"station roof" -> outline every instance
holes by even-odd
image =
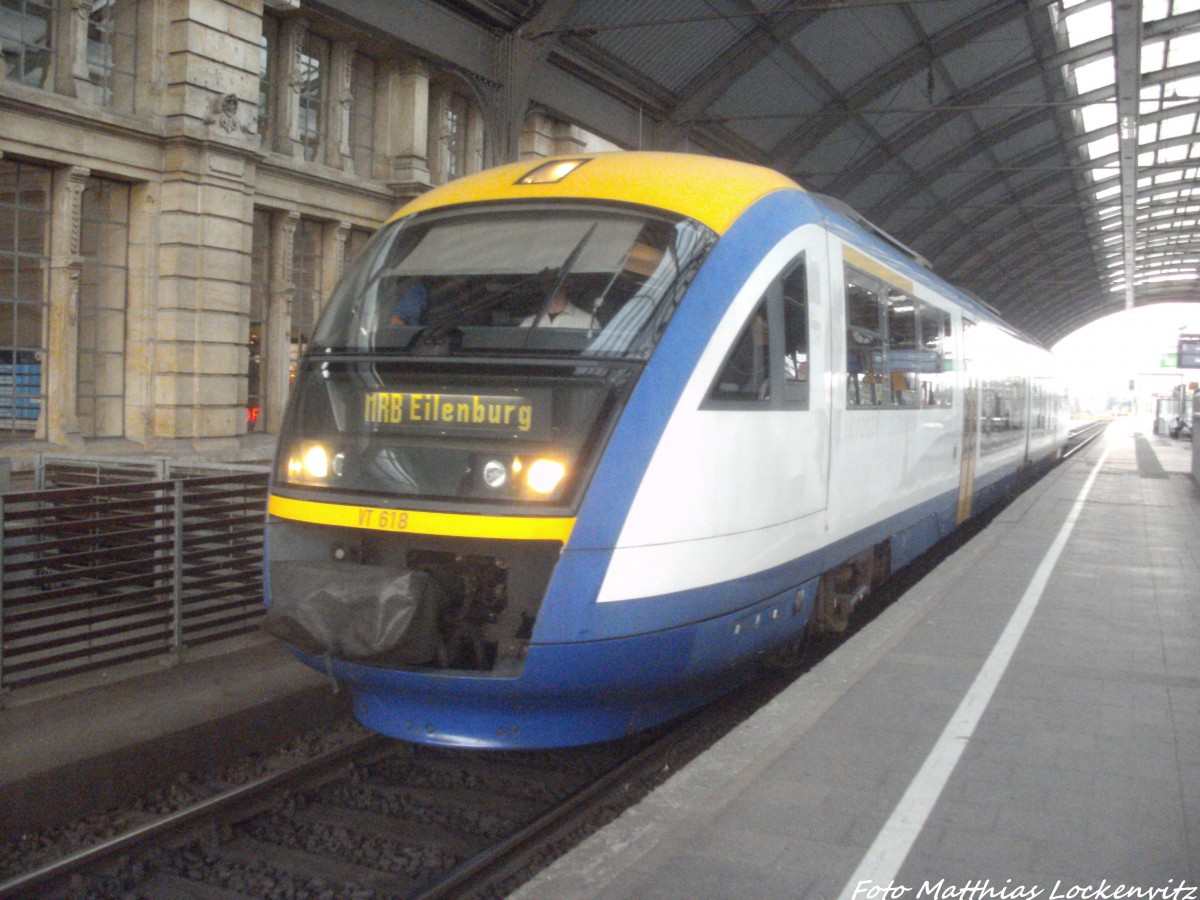
[[[1013,324],[1047,344],[1112,311],[1159,302],[1200,300],[1200,186],[1200,0],[700,0],[397,0],[394,5],[450,13],[494,39],[490,63],[457,62],[480,83],[502,88],[515,63],[530,59],[528,100],[628,148],[691,150],[743,159],[772,167],[809,188],[839,198],[929,260],[939,275],[983,297]],[[326,0],[356,14],[384,24],[386,0],[354,3]]]

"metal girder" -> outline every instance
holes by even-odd
[[[984,280],[999,293],[1009,293],[1015,285],[1020,285],[1032,278],[1037,280],[1040,285],[1055,283],[1060,287],[1081,277],[1095,276],[1090,252],[1085,256],[1083,251],[1090,251],[1087,235],[1076,233],[1058,242],[1053,257],[1052,269],[1048,269],[1046,257],[1026,251],[1019,246],[1011,246],[1004,251],[1002,261],[990,267],[980,269],[975,276]]]
[[[1066,275],[1085,277],[1091,272],[1091,254],[1083,255],[1091,249],[1086,235],[1077,234],[1069,238],[1059,241],[1053,260],[1053,278],[1047,278],[1046,258],[1034,252],[1028,252],[1019,246],[1011,246],[1001,253],[996,253],[996,258],[991,264],[973,271],[972,277],[963,281],[975,285],[987,285],[989,292],[999,296],[1011,293],[1013,286],[1023,284],[1028,278],[1036,278],[1041,285],[1056,282],[1061,283]]]
[[[671,121],[678,126],[686,128],[689,122],[697,118],[740,78],[798,33],[822,15],[826,11],[801,9],[787,11],[756,25],[746,37],[714,58],[698,75],[694,76],[681,92],[683,98],[670,113]],[[740,0],[742,5],[746,5],[746,0]]]
[[[929,113],[889,139],[887,146],[876,151],[876,157],[869,156],[857,162],[857,170],[865,171],[927,138],[938,129],[961,114],[961,107],[988,107],[991,100],[1042,74],[1047,67],[1075,62],[1082,53],[1072,51],[1060,54],[1050,61],[1034,60],[1023,62],[997,74],[983,83],[970,88],[964,93],[951,98],[947,102],[931,109]],[[1110,42],[1104,40],[1086,46],[1103,44],[1104,49],[1110,48]],[[853,184],[846,191],[853,190]]]
[[[533,15],[500,39],[500,57],[503,68],[499,98],[500,115],[502,132],[497,135],[499,157],[504,160],[513,160],[517,158],[520,137],[531,98],[531,87],[535,72],[541,68],[552,48],[552,42],[544,37],[532,37],[546,30],[554,29],[561,25],[574,6],[577,0],[545,0]]]
[[[887,159],[894,159],[930,137],[949,122],[970,115],[955,109],[945,109],[940,107],[890,138],[838,176],[828,190],[836,195],[849,195],[863,178],[886,163]],[[986,99],[1004,92],[1036,75],[1039,67],[1032,65],[1025,65],[1001,74],[978,93],[972,92],[970,104],[986,103]],[[1039,117],[1046,114],[1044,106],[1035,112]],[[977,140],[972,147],[980,146]],[[988,149],[985,143],[984,152]]]
[[[587,78],[577,59],[564,59],[553,53],[548,64],[540,70],[535,84],[531,86],[531,100],[569,121],[578,122],[594,132],[625,147],[637,149],[654,143],[656,138],[657,104],[648,107],[637,98],[610,86],[600,87],[595,79]],[[713,152],[719,152],[717,147],[712,147]]]
[[[496,82],[500,80],[496,67],[496,35],[492,30],[463,16],[432,0],[320,0],[320,5],[333,9],[354,20],[359,21],[414,48],[477,76]]]
[[[786,135],[771,151],[770,157],[781,171],[790,172],[799,160],[813,149],[821,136],[837,125],[847,116],[911,78],[915,70],[935,57],[963,47],[984,34],[1023,15],[1025,0],[1010,0],[989,5],[984,11],[931,38],[927,46],[916,45],[912,50],[890,62],[886,69],[875,72],[845,93],[834,92],[825,108]]]
[[[958,146],[949,152],[933,160],[922,171],[929,174],[942,173],[955,169],[975,157],[987,151],[991,144],[1016,136],[1031,128],[1044,124],[1047,117],[1053,115],[1052,111],[1040,107],[1024,115],[1018,115],[1003,122],[991,129],[977,134],[974,140],[968,144]],[[912,193],[912,185],[905,185],[895,189],[889,194],[884,196],[877,204],[879,210],[891,209],[895,204],[896,199]],[[835,181],[834,189],[838,186]]]
[[[1066,279],[1084,284],[1092,291],[1100,290],[1103,284],[1088,234],[1079,232],[1057,235],[1049,250],[1045,245],[1031,246],[1022,244],[1024,229],[1014,229],[1011,236],[1002,246],[992,242],[976,243],[970,265],[950,270],[950,279],[973,285],[977,291],[999,304],[1011,290],[1012,285],[1021,283],[1028,278],[1035,278],[1042,288],[1052,285],[1054,292],[1063,292],[1068,286]]]
[[[1131,310],[1135,304],[1137,172],[1138,151],[1141,29],[1141,0],[1115,0],[1113,7],[1121,196],[1125,278],[1125,307]]]
[[[960,189],[957,193],[941,198],[941,208],[934,209],[929,214],[910,223],[908,227],[914,234],[921,234],[926,226],[933,224],[934,220],[943,217],[942,208],[954,209],[958,200],[964,200],[988,190],[1005,184],[1006,174],[1001,171],[995,171],[985,177],[976,180]],[[1023,169],[1039,169],[1047,161],[1061,154],[1061,148],[1056,145],[1049,145],[1036,149],[1032,153],[1012,162]],[[1048,169],[1046,175],[1034,182],[1038,193],[1042,191],[1047,182],[1053,183],[1062,179],[1061,170]],[[946,247],[922,246],[929,257],[935,261],[943,255]],[[1026,185],[1017,191],[1017,198],[1024,197],[1022,190],[1030,190],[1030,185]]]

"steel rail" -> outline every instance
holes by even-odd
[[[225,791],[38,868],[0,883],[0,898],[28,896],[31,889],[68,876],[111,856],[157,838],[164,834],[181,830],[204,818],[209,817],[298,780],[311,776],[314,772],[393,745],[394,741],[377,734],[368,734],[351,743],[306,760],[294,766]]]
[[[1088,424],[1072,430],[1069,435],[1068,442],[1061,455],[1060,459],[1065,460],[1084,448],[1103,433],[1110,423],[1106,420]]]

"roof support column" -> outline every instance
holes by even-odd
[[[1142,0],[1118,0],[1113,5],[1113,16],[1115,55],[1123,245],[1123,261],[1125,276],[1125,309],[1132,309],[1135,305],[1137,212],[1137,165],[1139,122],[1140,56],[1142,17]]]
[[[504,37],[499,43],[497,73],[502,84],[498,99],[499,121],[496,131],[497,145],[496,162],[509,162],[517,160],[524,120],[530,101],[532,80],[536,70],[545,62],[554,40],[545,33],[558,30],[577,0],[547,0],[535,16]]]

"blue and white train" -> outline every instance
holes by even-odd
[[[331,297],[300,364],[281,436],[268,506],[268,625],[305,661],[350,687],[356,714],[368,727],[406,740],[467,747],[521,748],[572,745],[620,737],[692,709],[736,685],[764,654],[797,646],[808,633],[844,629],[854,605],[876,584],[1007,490],[1020,475],[1054,461],[1066,439],[1066,396],[1050,355],[1009,328],[985,305],[939,280],[911,253],[854,214],[761,167],[697,156],[632,152],[513,164],[454,181],[409,203],[372,238]]]

